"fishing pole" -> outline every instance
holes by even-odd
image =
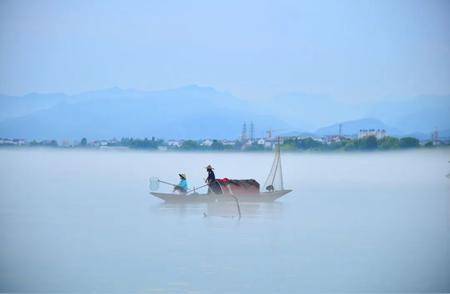
[[[194,191],[198,189],[200,189],[204,187],[209,185],[210,184],[205,184],[205,185],[195,188],[195,187],[192,189],[186,192],[187,194]]]
[[[199,189],[203,188],[204,187],[209,185],[207,184],[204,185],[196,188],[195,187],[192,189],[187,191],[186,194],[196,190]],[[179,185],[177,185],[163,181],[159,180],[157,181],[159,182],[170,185],[175,187],[177,186]]]
[[[158,183],[159,182],[170,185],[176,187],[174,186],[178,186],[178,185],[170,183],[163,181],[162,181],[158,179]]]

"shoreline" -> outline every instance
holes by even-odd
[[[275,151],[271,149],[261,150],[193,150],[171,149],[164,150],[145,148],[131,148],[124,146],[91,147],[78,147],[46,146],[22,146],[0,145],[0,150],[11,150],[15,151],[20,150],[40,150],[63,151],[80,151],[103,152],[134,152],[157,153],[163,154],[178,153],[194,153],[217,154],[247,154],[245,153],[254,154],[271,154]],[[424,146],[408,148],[382,149],[365,150],[359,149],[348,150],[340,149],[324,149],[320,150],[312,149],[283,150],[282,146],[281,151],[285,154],[350,154],[387,153],[391,153],[407,151],[450,151],[450,145],[442,145],[440,146],[426,147]]]

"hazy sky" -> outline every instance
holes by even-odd
[[[30,92],[57,92],[73,93],[114,86],[152,90],[192,84],[209,85],[247,99],[265,98],[291,92],[322,93],[349,100],[373,100],[389,97],[450,93],[450,1],[260,1],[206,1],[0,1],[0,92],[4,94],[24,94]]]

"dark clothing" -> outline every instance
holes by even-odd
[[[219,183],[215,180],[209,183],[208,195],[209,194],[213,193],[216,194],[223,194],[222,188],[221,187]]]
[[[214,170],[207,170],[208,172],[207,182],[208,184],[214,181],[215,181],[215,175],[213,171]]]
[[[208,184],[209,188],[208,189],[208,194],[214,193],[215,194],[222,194],[222,191],[219,183],[216,181],[214,172],[210,169],[208,169],[208,176],[206,180]]]

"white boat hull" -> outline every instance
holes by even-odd
[[[189,203],[203,203],[225,201],[235,201],[235,197],[241,202],[270,202],[275,200],[283,196],[292,191],[293,190],[278,190],[280,191],[266,192],[262,192],[255,194],[243,194],[239,195],[219,194],[194,194],[182,195],[178,194],[168,193],[151,192],[152,195],[165,201],[166,202]]]

